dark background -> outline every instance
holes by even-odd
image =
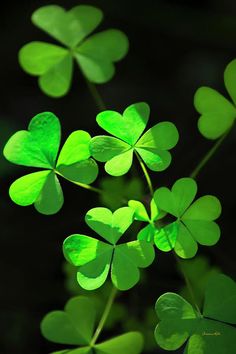
[[[84,4],[98,5],[104,12],[106,17],[98,30],[113,27],[120,28],[129,36],[130,50],[126,58],[116,66],[116,75],[110,82],[98,87],[107,107],[120,111],[136,101],[147,101],[151,107],[150,126],[161,120],[169,120],[175,123],[180,133],[180,141],[173,154],[173,163],[165,173],[152,175],[155,186],[170,185],[178,178],[188,176],[199,160],[213,144],[199,134],[196,126],[198,115],[193,106],[193,94],[200,85],[208,85],[226,93],[223,83],[223,72],[227,63],[236,56],[236,5],[234,0],[186,1],[182,0],[108,1],[83,0]],[[53,216],[42,216],[32,207],[23,208],[13,204],[8,197],[8,186],[18,177],[31,172],[31,169],[12,166],[1,159],[0,210],[1,214],[0,259],[0,353],[5,354],[42,354],[57,349],[41,337],[39,329],[40,320],[50,310],[62,308],[69,295],[64,286],[64,275],[62,271],[63,256],[61,250],[62,243],[66,236],[86,229],[82,220],[87,210],[98,205],[97,196],[62,181],[65,198],[65,203],[61,211]],[[0,136],[2,146],[14,131],[26,128],[30,119],[36,114],[43,111],[52,111],[60,117],[64,138],[75,129],[85,129],[94,135],[100,131],[95,124],[97,109],[87,89],[83,78],[77,69],[74,76],[73,87],[66,97],[57,100],[47,97],[39,90],[36,79],[24,73],[18,65],[17,54],[22,45],[33,40],[50,40],[48,36],[32,25],[30,19],[31,13],[40,6],[55,3],[69,8],[79,3],[76,1],[36,1],[6,2],[1,11],[1,64],[0,77],[1,93],[0,116],[1,127]],[[235,257],[235,146],[236,131],[234,128],[216,155],[198,177],[199,194],[214,194],[222,200],[223,212],[220,221],[222,236],[217,246],[200,249],[200,253],[206,254],[213,265],[219,266],[226,274],[235,277],[236,268]],[[122,302],[127,303],[134,292],[140,291],[139,306],[152,305],[160,294],[166,291],[178,291],[181,281],[171,254],[159,254],[154,264],[150,269],[153,284],[144,288],[140,286],[124,294]]]

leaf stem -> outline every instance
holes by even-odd
[[[195,297],[191,284],[184,270],[181,265],[181,263],[178,257],[173,250],[170,240],[167,234],[166,235],[167,241],[168,243],[172,253],[175,259],[177,264],[178,264],[180,272],[181,272],[191,298],[192,298],[192,301],[196,309],[198,315],[201,319],[203,317],[200,310]]]
[[[190,175],[190,177],[196,179],[196,178],[200,172],[207,163],[215,153],[228,135],[231,129],[231,127],[221,138],[217,140],[210,150],[206,153],[195,168]]]
[[[103,194],[103,191],[101,189],[91,186],[87,184],[82,183],[71,180],[63,175],[57,170],[55,170],[55,173],[72,183],[85,189],[95,192],[99,194]]]
[[[97,86],[89,81],[90,80],[85,79],[88,89],[96,104],[99,110],[102,111],[106,110],[106,107],[104,102],[96,87]]]
[[[91,348],[93,346],[94,346],[104,326],[109,314],[113,303],[116,295],[117,293],[117,289],[113,286],[109,296],[103,313],[96,330],[90,343]]]
[[[183,278],[186,284],[189,294],[192,299],[192,303],[193,303],[196,309],[198,315],[201,319],[203,317],[199,307],[196,300],[192,286],[184,270],[181,266],[181,263],[177,255],[172,251],[176,260],[176,261],[179,266],[179,268],[183,276]]]
[[[142,160],[139,156],[137,152],[135,150],[135,154],[139,162],[142,169],[147,182],[148,186],[151,196],[153,196],[153,192],[154,193],[152,184],[151,179],[147,170],[145,166],[145,165]]]

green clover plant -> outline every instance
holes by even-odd
[[[98,235],[94,237],[81,234],[72,234],[63,241],[63,253],[71,268],[66,270],[76,279],[77,289],[71,279],[66,283],[71,291],[85,294],[89,291],[100,289],[89,297],[80,295],[69,300],[64,311],[53,311],[45,316],[41,324],[42,335],[50,341],[69,346],[53,354],[140,354],[143,347],[143,339],[141,333],[132,331],[96,344],[103,329],[109,327],[109,317],[112,328],[126,318],[126,327],[140,327],[140,313],[133,317],[125,310],[123,302],[117,303],[112,316],[110,311],[118,290],[124,291],[133,288],[140,280],[140,269],[149,267],[155,259],[154,245],[160,250],[166,252],[174,250],[177,269],[181,272],[186,283],[183,293],[191,303],[179,295],[170,292],[160,296],[156,303],[156,310],[159,320],[155,333],[156,342],[165,350],[177,350],[186,343],[184,354],[235,354],[236,316],[236,286],[233,280],[222,274],[213,275],[219,271],[208,267],[208,263],[196,258],[190,263],[179,258],[187,259],[195,257],[199,245],[211,246],[216,244],[220,237],[220,229],[215,220],[221,215],[221,205],[218,199],[210,194],[194,200],[197,193],[196,177],[215,152],[234,123],[236,116],[236,59],[229,63],[224,74],[225,85],[233,104],[212,88],[202,87],[195,93],[194,105],[201,115],[198,122],[199,131],[207,138],[214,139],[221,137],[195,168],[190,177],[178,179],[171,188],[161,187],[155,190],[148,171],[161,172],[168,168],[172,159],[169,151],[177,144],[179,137],[178,131],[173,123],[166,121],[158,123],[145,132],[150,113],[149,105],[143,101],[127,106],[123,114],[100,107],[106,107],[93,83],[104,83],[111,79],[115,72],[114,64],[126,55],[128,48],[128,39],[124,33],[113,28],[96,34],[92,34],[103,19],[102,11],[90,5],[78,5],[67,11],[55,4],[39,8],[33,13],[32,20],[35,25],[60,43],[60,45],[36,41],[27,44],[19,51],[19,62],[26,72],[39,77],[39,86],[44,93],[53,97],[61,97],[67,93],[71,85],[74,60],[78,64],[100,111],[96,118],[98,125],[110,135],[100,135],[92,138],[86,131],[78,130],[70,134],[60,150],[61,128],[59,120],[53,113],[44,112],[33,117],[27,130],[17,131],[6,143],[3,153],[6,159],[14,164],[41,169],[17,179],[9,188],[10,198],[18,205],[25,206],[33,204],[40,213],[48,215],[57,213],[62,207],[64,198],[58,177],[62,177],[79,186],[99,193],[100,203],[111,208],[95,207],[85,214],[85,223]],[[126,179],[104,178],[100,183],[101,189],[89,186],[98,176],[98,167],[96,161],[105,162],[105,172],[114,177],[123,176],[131,170],[134,154],[141,167],[150,192],[144,196],[142,182],[134,171]],[[153,323],[153,311],[143,312],[145,320],[144,331],[150,339],[150,327]],[[139,224],[133,221],[148,223],[136,232],[135,227]],[[112,280],[102,288],[109,275]],[[144,348],[153,348],[151,340]],[[203,310],[200,309],[205,292]],[[94,301],[94,295],[101,301]],[[154,286],[149,293],[154,293]],[[147,210],[147,200],[150,205]]]
[[[156,241],[156,235],[160,234],[159,233],[159,230],[156,225],[155,222],[160,219],[164,217],[165,213],[162,212],[158,210],[154,199],[152,198],[151,202],[150,203],[150,217],[144,205],[140,201],[134,200],[130,200],[128,203],[129,207],[133,209],[134,211],[134,216],[135,220],[146,222],[148,223],[148,225],[141,229],[136,237],[140,240],[145,240],[148,242],[152,242],[152,243]],[[157,245],[161,247],[158,242],[157,241]]]
[[[42,91],[46,94],[53,97],[60,97],[64,95],[69,91],[72,79],[73,63],[75,60],[86,79],[91,82],[99,84],[104,83],[111,79],[115,72],[114,62],[121,60],[127,53],[128,49],[128,40],[125,34],[119,30],[115,29],[111,29],[89,36],[97,27],[103,19],[103,14],[101,10],[95,7],[87,5],[79,5],[74,7],[68,11],[57,5],[47,5],[36,10],[32,16],[32,23],[61,43],[64,47],[50,43],[35,41],[27,44],[22,47],[19,53],[19,60],[20,64],[25,71],[32,75],[39,76],[39,85]]]
[[[83,289],[91,290],[96,289],[103,285],[107,278],[110,270],[112,282],[117,289],[122,290],[127,290],[133,287],[139,280],[139,272],[138,268],[143,268],[147,267],[153,262],[155,254],[152,245],[145,241],[139,240],[127,242],[121,244],[117,244],[121,237],[133,222],[133,210],[128,207],[120,208],[113,213],[108,208],[94,208],[86,213],[85,220],[90,228],[107,241],[106,243],[97,239],[85,235],[75,234],[68,237],[64,242],[63,248],[66,259],[74,265],[78,267],[77,278],[78,282]]]
[[[232,103],[227,99],[215,90],[209,87],[202,87],[197,90],[194,97],[194,104],[197,111],[201,114],[200,118],[198,122],[198,127],[200,131],[203,136],[209,139],[216,139],[227,132],[235,122],[236,114],[236,86],[235,82],[236,74],[236,61],[235,59],[227,65],[224,74],[224,80],[225,86],[233,102]]]
[[[206,287],[204,304],[202,314],[197,311],[184,299],[180,295],[173,293],[167,293],[160,296],[156,303],[156,310],[159,321],[155,331],[155,337],[158,344],[163,349],[172,351],[178,349],[187,342],[185,347],[184,354],[212,354],[213,352],[217,354],[235,354],[235,343],[236,329],[232,325],[236,325],[236,286],[235,281],[222,274],[211,277]]]
[[[149,130],[143,135],[142,134],[145,129],[148,122],[150,111],[148,104],[141,102],[129,106],[123,113],[123,115],[117,112],[108,110],[98,114],[96,120],[99,126],[109,133],[114,136],[96,136],[91,141],[91,151],[92,155],[97,161],[106,162],[105,167],[106,172],[113,176],[120,176],[125,174],[130,170],[132,163],[134,153],[153,171],[163,171],[171,164],[171,156],[168,150],[172,149],[178,143],[178,132],[174,124],[170,122],[162,122],[157,124]]]
[[[75,131],[69,136],[58,155],[61,136],[61,129],[59,119],[52,113],[48,112],[44,112],[33,117],[29,124],[28,131],[22,130],[15,133],[7,142],[4,149],[4,155],[6,159],[15,164],[32,167],[42,168],[43,170],[38,172],[34,172],[18,179],[10,186],[9,193],[12,200],[17,204],[23,206],[27,206],[33,204],[40,213],[49,215],[58,212],[62,206],[64,201],[63,194],[57,175],[61,176],[76,183],[89,184],[95,180],[98,174],[98,168],[96,162],[90,158],[89,143],[91,139],[90,135],[86,132],[82,130]]]
[[[207,246],[211,246],[217,243],[220,237],[220,227],[213,221],[221,215],[221,205],[218,199],[211,195],[206,195],[193,202],[197,192],[197,183],[191,178],[181,178],[175,182],[171,190],[165,187],[162,187],[156,190],[154,194],[154,199],[158,208],[163,211],[175,217],[175,221],[163,227],[161,231],[165,234],[169,244],[169,249],[173,248],[177,255],[183,258],[193,258],[197,252],[198,247],[197,243]]]
[[[67,303],[64,311],[54,311],[47,314],[41,322],[41,329],[43,336],[48,340],[59,344],[72,345],[80,348],[66,349],[59,351],[53,353],[56,354],[60,354],[64,353],[73,354],[123,354],[128,350],[130,354],[140,354],[143,346],[143,340],[142,335],[138,332],[129,332],[97,344],[94,340],[96,317],[97,317],[96,308],[90,298],[83,296],[79,296],[70,299]]]

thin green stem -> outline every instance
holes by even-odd
[[[89,91],[95,102],[99,110],[102,111],[106,110],[106,107],[104,102],[95,85],[86,79],[86,83]]]
[[[113,287],[109,296],[103,313],[99,323],[91,341],[90,344],[91,347],[94,346],[105,324],[111,309],[113,303],[116,295],[117,294],[117,290],[113,285]]]
[[[148,186],[151,196],[153,196],[153,192],[154,193],[152,184],[151,179],[147,170],[145,166],[145,165],[142,160],[139,156],[138,153],[135,152],[135,154],[139,162],[142,169],[147,182]]]
[[[167,234],[166,235],[167,241],[171,250],[172,253],[175,259],[183,276],[183,278],[185,282],[191,298],[192,298],[192,303],[193,303],[195,307],[199,317],[202,317],[202,315],[196,300],[191,284],[184,270],[181,265],[181,263],[178,257],[173,250],[172,245],[169,238]]]
[[[173,253],[177,263],[178,263],[179,267],[180,270],[183,276],[183,278],[185,282],[190,296],[194,305],[199,316],[200,317],[202,317],[202,315],[196,300],[192,286],[185,272],[181,266],[181,263],[177,255],[176,255],[173,250],[172,253]]]
[[[91,186],[87,184],[82,183],[71,180],[68,178],[67,178],[59,172],[56,170],[55,169],[55,173],[72,183],[85,189],[95,192],[99,194],[103,194],[103,191],[101,189]]]
[[[216,142],[212,147],[201,160],[199,163],[190,175],[190,177],[195,179],[203,168],[212,157],[221,145],[230,132],[231,128],[220,138]]]

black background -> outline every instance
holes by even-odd
[[[179,1],[152,0],[138,1],[87,1],[83,4],[97,5],[105,12],[105,18],[98,30],[114,27],[122,29],[130,39],[130,50],[126,58],[116,66],[116,75],[110,82],[98,88],[108,108],[121,111],[134,102],[145,101],[151,105],[150,126],[161,120],[169,120],[175,123],[180,133],[180,141],[173,153],[173,163],[165,173],[152,175],[155,186],[170,185],[178,178],[188,176],[199,160],[213,144],[199,134],[196,126],[198,115],[193,106],[193,94],[200,85],[209,85],[226,94],[223,82],[223,72],[227,63],[236,56],[236,5],[234,0]],[[0,243],[0,285],[0,353],[5,354],[46,353],[55,349],[40,336],[39,324],[42,317],[50,310],[62,308],[69,295],[65,289],[62,268],[63,256],[61,250],[62,241],[70,234],[84,231],[83,217],[87,210],[98,205],[97,196],[62,181],[65,198],[65,203],[61,211],[53,216],[42,216],[32,207],[20,207],[13,204],[8,197],[8,186],[18,177],[32,170],[11,165],[1,160],[0,209],[1,230]],[[100,131],[95,124],[97,109],[78,70],[75,71],[72,89],[66,97],[57,100],[47,97],[39,90],[36,79],[26,75],[18,65],[17,54],[22,45],[33,40],[51,41],[48,36],[33,26],[30,20],[31,12],[51,1],[30,1],[6,2],[1,11],[1,55],[0,82],[1,88],[0,119],[2,127],[0,134],[2,146],[14,131],[26,128],[30,119],[36,114],[43,111],[52,111],[60,118],[63,131],[63,140],[72,130],[83,129],[94,135]],[[198,177],[199,194],[214,194],[222,200],[223,212],[220,221],[223,236],[216,246],[207,249],[201,248],[200,253],[206,253],[213,264],[218,266],[227,274],[235,278],[236,266],[235,259],[235,144],[236,132],[234,128],[216,155]],[[153,304],[158,296],[165,291],[177,291],[181,281],[176,271],[175,264],[170,254],[158,254],[155,264],[150,269],[153,275],[152,285],[141,290],[140,305]],[[68,8],[77,5],[77,1],[58,1],[57,4]],[[129,292],[122,297],[124,302],[129,301]]]

